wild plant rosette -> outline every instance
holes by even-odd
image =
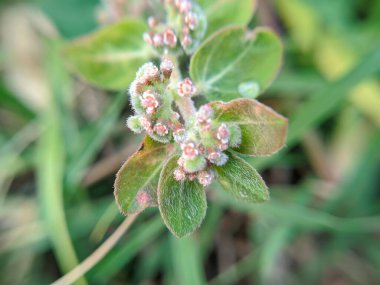
[[[127,125],[133,132],[145,134],[145,138],[139,150],[126,161],[117,174],[114,192],[117,203],[123,215],[140,212],[149,206],[158,206],[166,225],[175,236],[184,237],[199,227],[206,214],[207,205],[205,188],[214,183],[240,201],[259,203],[269,199],[268,188],[259,174],[242,156],[268,156],[278,151],[284,146],[287,132],[287,119],[255,100],[272,82],[280,68],[282,57],[282,45],[276,34],[265,28],[247,29],[246,25],[252,15],[246,11],[253,11],[252,0],[236,3],[243,12],[231,12],[230,2],[202,0],[198,3],[188,0],[163,0],[158,2],[157,11],[161,8],[161,13],[147,19],[147,25],[135,20],[125,19],[110,25],[84,39],[69,44],[65,51],[70,66],[81,77],[100,87],[113,90],[128,88],[134,114],[127,119]],[[195,102],[209,102],[196,108]],[[219,5],[220,9],[215,11],[215,5]],[[131,70],[137,70],[136,74],[131,74]],[[237,18],[233,13],[241,13]]]

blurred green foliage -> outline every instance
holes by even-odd
[[[270,25],[282,38],[286,53],[283,69],[273,86],[266,91],[261,100],[290,118],[290,131],[286,148],[272,158],[248,160],[262,172],[270,188],[271,201],[260,206],[237,203],[222,191],[209,191],[207,215],[202,227],[189,238],[178,240],[166,230],[156,208],[147,210],[135,221],[130,230],[107,256],[81,279],[78,284],[364,284],[378,284],[380,280],[380,177],[380,4],[377,0],[275,0],[259,1],[249,26]],[[114,175],[124,160],[136,150],[141,139],[131,135],[124,125],[125,118],[130,111],[126,93],[105,93],[89,86],[68,74],[60,51],[65,39],[82,35],[97,28],[95,13],[99,1],[76,1],[41,0],[33,2],[7,1],[1,4],[0,29],[0,284],[49,284],[89,255],[113,232],[123,218],[119,213],[112,194]]]

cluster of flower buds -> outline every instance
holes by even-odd
[[[166,143],[171,140],[173,132],[183,128],[179,120],[180,115],[172,110],[172,98],[170,92],[166,92],[173,68],[173,63],[166,59],[161,62],[160,69],[152,63],[147,63],[142,66],[137,73],[135,79],[131,85],[129,90],[131,97],[131,101],[136,115],[128,118],[127,124],[130,129],[137,133],[145,132],[154,139],[161,142]]]
[[[169,11],[166,23],[161,23],[158,19],[151,17],[148,20],[149,32],[144,34],[144,39],[147,43],[156,48],[169,48],[173,49],[178,47],[178,42],[186,52],[190,52],[194,50],[204,35],[207,27],[206,18],[201,8],[197,4],[190,0],[160,0],[166,6]]]
[[[184,97],[190,97],[196,94],[197,89],[196,88],[196,87],[190,79],[191,78],[187,78],[184,80],[179,82],[178,85],[177,92],[179,96]]]
[[[204,105],[198,111],[193,119],[189,123],[186,130],[178,130],[174,135],[175,142],[180,143],[182,154],[178,162],[178,166],[173,175],[177,181],[188,179],[192,180],[197,179],[204,187],[210,184],[215,176],[212,165],[220,166],[224,165],[228,160],[228,156],[224,151],[231,147],[236,147],[240,145],[241,141],[241,131],[239,125],[222,123],[218,122],[214,115],[213,109],[208,105]]]

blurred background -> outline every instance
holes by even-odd
[[[188,238],[177,240],[165,228],[157,209],[149,209],[142,213],[121,240],[78,284],[284,284],[363,285],[380,284],[380,0],[260,0],[249,26],[267,25],[282,37],[285,49],[284,65],[278,78],[267,92],[258,99],[291,119],[287,147],[270,159],[248,159],[258,169],[270,187],[271,201],[262,205],[239,204],[227,197],[214,186],[208,191],[209,203],[206,219],[199,230]],[[91,86],[70,74],[61,55],[61,48],[64,43],[128,14],[132,16],[144,15],[145,1],[53,0],[0,1],[0,284],[50,284],[88,256],[111,235],[123,219],[113,199],[113,184],[116,172],[122,163],[137,149],[142,137],[134,135],[125,127],[125,119],[131,112],[126,93],[106,92]]]

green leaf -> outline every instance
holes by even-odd
[[[252,0],[238,0],[240,1],[232,0],[199,0],[198,2],[202,7],[207,17],[208,23],[207,35],[210,35],[216,31],[228,25],[247,25],[251,18],[254,12],[255,6],[256,1]]]
[[[247,202],[252,202],[256,203],[263,202],[269,200],[269,194],[268,189],[265,183],[257,171],[250,165],[242,159],[230,153],[228,162],[224,165],[220,167],[215,167],[218,174],[218,180],[224,189],[235,197],[239,200]]]
[[[69,67],[82,78],[99,87],[107,89],[116,90],[127,88],[134,78],[136,70],[145,62],[150,59],[149,48],[143,40],[143,33],[148,29],[142,21],[127,19],[104,28],[88,36],[79,39],[68,44],[63,51]]]
[[[215,117],[219,122],[234,123],[240,126],[242,134],[242,140],[240,145],[235,150],[243,154],[255,156],[261,156],[270,155],[278,151],[284,146],[287,134],[288,124],[288,120],[270,108],[253,99],[237,99],[228,103],[218,102],[212,102],[208,104],[214,109]]]
[[[177,166],[178,154],[169,159],[162,171],[159,183],[158,192],[159,209],[166,225],[173,234],[179,238],[189,234],[199,227],[206,214],[207,205],[206,196],[202,186],[196,181],[184,180],[186,181],[175,181],[173,173]]]
[[[157,200],[155,192],[158,182],[158,177],[164,163],[164,161],[169,152],[168,146],[154,141],[148,137],[146,137],[140,149],[126,161],[117,174],[114,187],[114,194],[120,210],[125,215],[132,212],[140,212],[148,206],[157,205]]]
[[[191,60],[190,67],[190,74],[202,94],[206,96],[209,100],[220,100],[227,101],[244,96],[252,97],[256,97],[258,93],[262,93],[274,79],[280,67],[282,60],[282,45],[277,35],[268,29],[258,28],[252,31],[247,30],[243,27],[228,27],[216,33],[205,41],[195,53]]]

